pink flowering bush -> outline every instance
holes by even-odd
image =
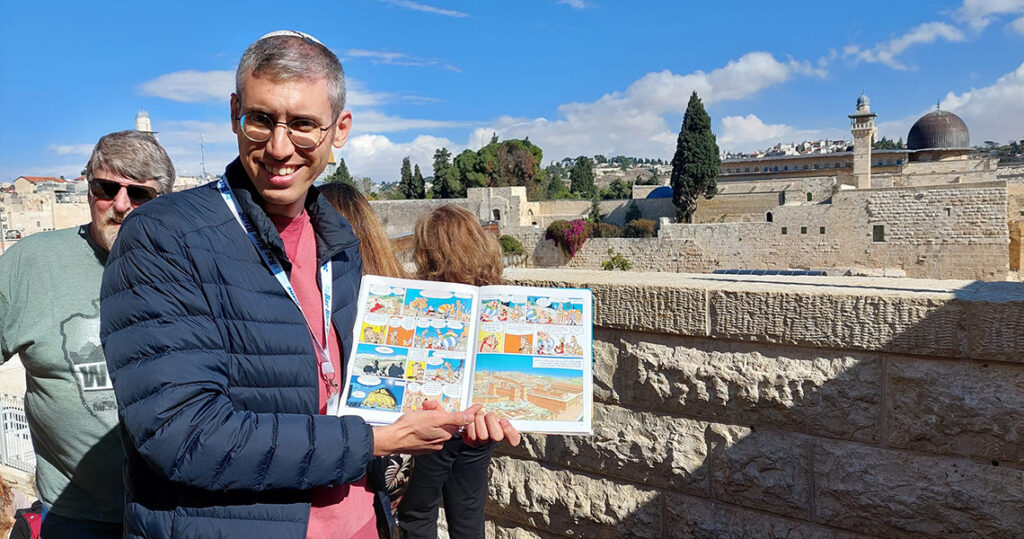
[[[571,221],[558,220],[551,223],[546,230],[545,239],[554,241],[569,258],[573,258],[590,236],[590,230],[585,221],[581,219],[575,219]]]

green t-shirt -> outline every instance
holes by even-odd
[[[66,517],[102,521],[121,522],[123,512],[123,450],[120,444],[116,403],[99,338],[99,293],[107,253],[94,243],[88,232],[88,224],[79,227],[36,234],[21,240],[0,257],[0,349],[4,361],[18,353],[26,372],[25,410],[37,459],[36,478],[40,499],[51,511]]]

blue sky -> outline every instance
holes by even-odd
[[[545,162],[568,156],[602,154],[670,158],[689,93],[696,89],[705,102],[722,150],[748,150],[815,137],[849,138],[847,117],[862,89],[868,94],[883,136],[904,137],[915,119],[937,105],[960,114],[970,126],[972,143],[1024,137],[1024,0],[857,1],[804,3],[554,0],[509,2],[350,0],[335,2],[20,2],[0,0],[1,183],[23,175],[78,175],[96,139],[109,131],[133,128],[136,112],[145,108],[181,175],[200,173],[200,134],[206,139],[206,170],[219,173],[236,152],[227,109],[236,63],[248,44],[267,31],[291,27],[314,34],[341,57],[350,81],[349,107],[354,113],[353,138],[340,152],[353,174],[391,182],[398,177],[402,157],[409,155],[429,175],[433,150],[443,145],[454,153],[486,143],[493,131],[503,138],[529,137],[544,150]]]

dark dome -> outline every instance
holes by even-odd
[[[650,199],[663,198],[673,198],[673,191],[671,186],[661,186],[651,191],[646,198]]]
[[[912,150],[937,149],[960,149],[969,148],[969,131],[963,120],[951,112],[940,110],[936,110],[921,117],[910,129],[907,139],[907,149]]]

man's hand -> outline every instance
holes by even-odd
[[[399,453],[412,454],[421,454],[439,450],[447,440],[461,428],[473,422],[476,415],[482,409],[482,405],[477,404],[462,412],[449,413],[441,409],[437,401],[424,401],[422,410],[406,413],[391,425],[374,427],[374,456],[380,456]]]
[[[475,414],[472,422],[468,423],[462,434],[463,441],[469,446],[478,447],[493,442],[500,442],[506,439],[511,446],[518,446],[521,441],[521,436],[517,429],[506,419],[499,420],[493,412],[486,413],[480,408]],[[473,408],[466,409],[467,413]]]

